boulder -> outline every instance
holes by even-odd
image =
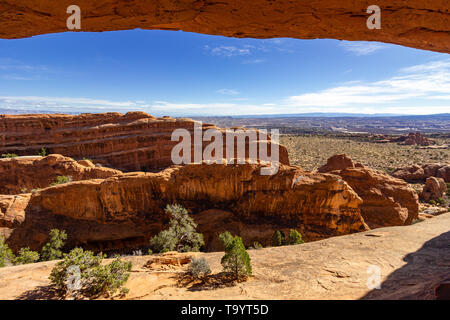
[[[420,199],[427,202],[431,200],[435,200],[439,199],[443,197],[447,189],[447,187],[445,181],[441,178],[430,177],[426,179],[426,181],[425,185],[422,191],[419,195]]]
[[[450,182],[450,164],[434,163],[425,164],[419,165],[416,164],[409,166],[395,169],[392,174],[392,176],[408,181],[419,181],[424,182],[427,178],[432,177],[442,178],[446,182]]]
[[[380,171],[368,168],[358,163],[354,164],[348,156],[344,155],[335,155],[327,160],[327,164],[318,169],[319,172],[326,172],[340,176],[361,198],[364,201],[360,207],[362,216],[370,228],[411,224],[414,219],[417,219],[419,206],[417,193],[403,181],[392,177]]]

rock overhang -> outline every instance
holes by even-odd
[[[68,31],[66,22],[68,17],[67,8],[74,4],[81,8],[81,31],[94,32],[135,29],[180,30],[190,32],[241,38],[277,38],[282,37],[304,39],[324,38],[357,41],[378,41],[434,51],[450,53],[450,7],[448,0],[409,0],[407,3],[403,0],[355,1],[351,0],[303,1],[277,0],[249,0],[245,1],[235,0],[210,1],[202,0],[181,0],[177,1],[157,0],[152,1],[136,0],[125,1],[111,0],[96,1],[84,0],[66,0],[54,1],[46,0],[37,2],[22,0],[4,0],[0,5],[0,38],[8,39],[21,38],[44,34]],[[377,5],[381,10],[381,29],[368,29],[367,24],[368,17],[367,8],[372,5]]]

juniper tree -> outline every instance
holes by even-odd
[[[41,261],[45,261],[56,260],[62,258],[63,254],[61,249],[64,247],[67,236],[66,231],[57,229],[52,229],[49,234],[49,240],[43,247],[41,251]]]
[[[38,252],[30,250],[30,248],[29,247],[25,247],[20,249],[17,256],[14,260],[15,265],[22,264],[26,264],[33,263],[38,261],[40,256]]]
[[[281,246],[285,244],[285,236],[283,232],[279,230],[275,231],[272,237],[272,245],[275,246]]]
[[[231,234],[228,232],[220,235],[219,238],[222,240],[225,247],[225,255],[221,258],[221,263],[225,272],[231,272],[237,280],[241,277],[252,276],[251,260],[249,255],[245,248],[241,237],[235,236],[230,238]]]
[[[13,264],[15,258],[13,252],[5,242],[3,238],[3,237],[0,236],[0,267],[4,267],[8,265]]]
[[[165,210],[171,217],[169,224],[169,228],[160,232],[160,233],[151,239],[150,244],[154,252],[174,251],[175,250],[180,252],[199,251],[204,244],[203,235],[196,232],[197,225],[189,215],[186,209],[179,205],[168,205]]]
[[[288,238],[288,244],[291,245],[300,244],[304,243],[304,242],[300,233],[294,229],[291,229]]]

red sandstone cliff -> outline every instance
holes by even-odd
[[[69,16],[66,12],[69,5],[76,4],[82,9],[82,31],[101,31],[135,29],[151,29],[176,30],[234,37],[267,38],[287,37],[305,39],[326,38],[390,42],[422,49],[450,52],[450,20],[448,0],[379,0],[375,2],[347,0],[315,0],[303,1],[281,0],[274,1],[260,0],[227,0],[215,1],[181,0],[177,1],[157,0],[148,1],[138,0],[119,1],[115,0],[103,0],[99,3],[91,0],[63,0],[55,1],[45,0],[35,1],[1,0],[0,5],[0,38],[13,39],[47,33],[67,32],[66,20]],[[368,29],[367,20],[370,15],[366,12],[370,5],[378,5],[381,10],[381,29]]]
[[[0,115],[0,154],[13,153],[20,155],[36,155],[42,147],[50,153],[57,153],[77,159],[88,158],[94,161],[116,169],[127,171],[144,171],[165,168],[173,164],[171,157],[172,148],[179,142],[171,140],[172,132],[177,129],[186,129],[190,131],[193,140],[194,121],[189,119],[175,119],[168,117],[156,118],[143,112],[129,112],[124,115],[117,113],[70,115],[60,114],[13,115]],[[279,161],[284,164],[289,164],[288,153],[284,146],[279,146]],[[225,131],[210,124],[203,124],[202,130],[215,129],[223,132]],[[203,142],[203,148],[210,143]],[[270,150],[270,140],[266,145]],[[246,145],[248,158],[248,139]]]
[[[341,155],[336,155],[328,159],[327,164],[318,169],[319,172],[325,172],[338,175],[362,198],[363,202],[360,207],[362,215],[366,223],[372,228],[409,224],[415,219],[417,219],[419,206],[417,193],[412,189],[408,187],[407,183],[402,180],[392,177],[380,171],[368,168],[358,163],[354,164],[350,158],[343,154]]]
[[[55,181],[58,176],[67,176],[73,181],[101,178],[107,178],[114,175],[123,173],[121,171],[108,168],[97,167],[88,160],[84,160],[76,161],[70,158],[55,154],[44,157],[37,156],[0,159],[0,194],[16,194],[30,192],[34,189],[45,188]]]
[[[216,239],[221,230],[229,230],[240,234],[248,245],[257,240],[265,245],[270,244],[272,234],[276,229],[298,228],[307,240],[312,240],[361,231],[368,229],[358,210],[362,199],[345,183],[334,175],[309,173],[298,168],[281,165],[278,173],[272,176],[264,176],[260,174],[261,165],[254,164],[236,165],[192,165],[172,167],[158,173],[131,173],[113,176],[107,179],[97,179],[67,183],[40,190],[28,195],[16,196],[0,196],[0,230],[14,250],[25,245],[37,250],[46,240],[48,231],[52,228],[67,229],[69,246],[79,245],[98,250],[104,250],[147,245],[149,238],[163,228],[168,219],[163,210],[167,204],[178,203],[189,209],[199,224],[200,231],[205,234],[208,250],[218,249]]]

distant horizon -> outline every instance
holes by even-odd
[[[36,110],[35,112],[31,112],[31,110],[9,110],[0,108],[0,115],[11,115],[58,114],[76,115],[93,113],[91,114],[114,113],[120,113],[125,114],[129,112],[144,112],[152,116],[161,117],[167,116],[175,118],[183,118],[187,117],[198,118],[272,118],[295,117],[370,117],[409,117],[414,116],[418,117],[435,116],[450,116],[450,112],[441,113],[419,114],[406,114],[384,113],[359,113],[319,112],[297,113],[284,114],[280,113],[272,114],[265,114],[259,115],[253,114],[231,115],[218,115],[206,114],[202,115],[184,114],[177,115],[165,114],[154,114],[146,111],[135,109],[137,110],[119,111],[111,111],[83,112],[61,112],[46,110]]]

